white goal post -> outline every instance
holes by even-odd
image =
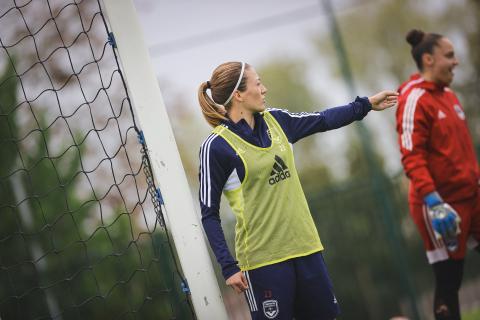
[[[164,201],[167,226],[170,230],[183,272],[189,286],[196,316],[201,320],[217,319],[221,320],[228,318],[209,255],[199,219],[196,214],[188,184],[165,107],[144,39],[143,33],[132,0],[102,0],[110,29],[113,33],[118,53],[131,102],[134,108],[148,147],[155,181],[160,188]]]

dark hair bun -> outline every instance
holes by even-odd
[[[425,34],[423,31],[415,29],[413,29],[409,31],[406,37],[406,41],[413,47],[414,47],[420,43],[423,39],[425,35]]]

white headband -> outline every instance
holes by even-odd
[[[244,72],[245,68],[245,62],[242,62],[241,70],[240,75],[236,84],[232,92],[228,98],[223,104],[224,106],[228,104],[232,98],[233,96],[233,95],[238,88],[240,84],[243,77]]]

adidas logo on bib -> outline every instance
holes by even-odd
[[[271,173],[270,172],[269,184],[272,185],[284,180],[290,178],[290,173],[284,161],[277,155],[275,155],[275,160]]]

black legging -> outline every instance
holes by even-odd
[[[432,264],[435,276],[435,281],[434,310],[435,320],[461,320],[458,293],[462,282],[463,272],[464,260],[454,260],[450,259],[448,260],[439,262]]]

